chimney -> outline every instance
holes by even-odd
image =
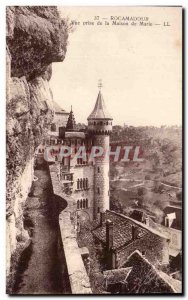
[[[109,220],[107,220],[106,223],[106,243],[107,251],[111,250],[113,247],[113,222]]]
[[[132,240],[135,240],[137,238],[138,228],[136,226],[132,225]]]
[[[145,223],[148,227],[149,225],[149,217],[147,215],[145,218]]]
[[[100,226],[102,226],[105,222],[105,214],[106,213],[102,212],[100,214]]]

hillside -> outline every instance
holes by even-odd
[[[140,146],[142,159],[143,157],[143,162],[134,162],[130,160],[130,162],[115,162],[111,163],[110,173],[111,179],[111,208],[128,214],[135,208],[143,209],[156,218],[159,222],[162,220],[164,207],[170,203],[170,201],[177,201],[181,200],[182,172],[182,128],[177,126],[167,127],[163,126],[159,128],[155,127],[134,127],[132,126],[123,128],[119,126],[115,126],[111,138],[111,144],[124,146],[127,145],[135,147],[136,146]]]

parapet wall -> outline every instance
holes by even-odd
[[[89,278],[86,271],[80,252],[76,238],[76,232],[73,224],[71,221],[71,215],[73,215],[76,210],[76,203],[73,198],[66,195],[62,192],[62,187],[58,177],[58,165],[54,164],[49,166],[50,174],[52,182],[53,190],[54,194],[59,196],[67,202],[67,207],[62,211],[59,216],[59,222],[61,239],[65,257],[68,274],[72,294],[92,294]]]

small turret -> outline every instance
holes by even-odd
[[[101,92],[99,89],[99,91],[96,103],[94,108],[92,112],[89,116],[87,120],[88,120],[88,131],[92,132],[95,134],[109,134],[112,130],[112,120],[113,120],[111,116],[108,112],[106,108],[106,106]]]
[[[76,123],[74,115],[72,110],[72,106],[71,105],[71,109],[68,119],[66,126],[66,131],[75,131],[76,129]]]

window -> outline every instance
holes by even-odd
[[[84,177],[83,182],[83,189],[87,188],[86,187],[86,182]]]
[[[88,199],[86,197],[86,208],[88,208]]]
[[[86,205],[85,200],[84,198],[83,200],[83,207],[84,209]]]
[[[78,210],[80,206],[79,203],[79,199],[77,202],[77,208]]]
[[[80,184],[80,180],[78,178],[77,183],[77,189],[79,189]]]
[[[100,194],[100,188],[98,186],[97,191],[97,193]]]
[[[99,206],[97,212],[100,213],[100,209]]]
[[[54,132],[56,131],[56,125],[53,123],[51,126],[51,131]]]
[[[98,173],[100,173],[100,167],[98,167]]]
[[[81,190],[83,186],[82,183],[82,179],[80,179],[80,188]]]
[[[88,189],[88,178],[86,178],[86,189]]]
[[[82,208],[82,200],[80,200],[80,208]]]

